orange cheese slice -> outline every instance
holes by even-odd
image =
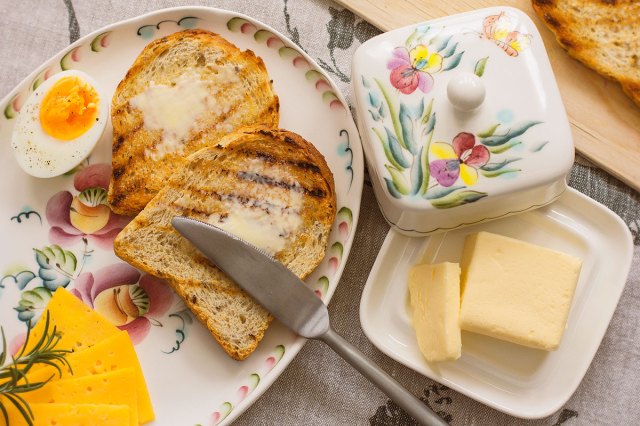
[[[130,424],[130,418],[129,405],[83,404],[47,403],[31,403],[30,407],[34,416],[33,426],[121,426]],[[14,426],[26,426],[27,424],[23,417],[14,406],[8,405],[9,425]]]
[[[32,329],[27,344],[27,351],[33,347],[43,334],[46,311],[50,316],[50,332],[56,325],[56,331],[62,336],[55,348],[59,349],[68,349],[79,351],[87,348],[119,332],[120,330],[82,301],[64,288],[58,288],[54,294],[41,318]]]
[[[131,368],[134,372],[134,379],[132,384],[135,388],[137,398],[138,420],[141,424],[151,421],[155,417],[143,373],[133,345],[126,331],[118,331],[115,335],[111,336],[89,348],[66,356],[72,370],[73,376],[67,368],[63,368],[63,378],[76,378],[84,376],[97,375],[122,369]],[[54,380],[58,378],[57,370],[53,367],[47,366],[28,373],[27,378],[30,382],[44,381],[53,376]]]
[[[135,373],[133,368],[129,367],[101,374],[57,380],[52,380],[39,389],[20,394],[29,403],[60,403],[128,405],[130,410],[130,426],[138,426],[138,414],[136,388],[130,385],[135,382]]]

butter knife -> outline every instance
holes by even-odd
[[[251,244],[213,225],[186,217],[174,217],[172,223],[175,229],[192,243],[221,270],[232,279],[283,324],[302,337],[321,340],[391,398],[421,425],[448,425],[442,419],[417,398],[352,345],[335,332],[330,325],[328,310],[325,304],[294,274],[282,264]]]

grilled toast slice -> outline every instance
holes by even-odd
[[[219,140],[223,136],[247,125],[262,125],[277,127],[279,119],[279,104],[263,61],[250,50],[242,51],[219,35],[203,30],[186,30],[155,40],[145,47],[118,86],[112,99],[111,114],[113,129],[112,160],[112,173],[107,199],[113,211],[123,215],[136,215],[162,187],[173,172],[184,164],[188,155]]]
[[[115,239],[114,250],[118,256],[132,265],[153,275],[166,279],[195,315],[208,329],[228,354],[238,360],[244,359],[254,351],[273,317],[212,264],[189,242],[172,227],[171,221],[174,216],[185,216],[209,222],[241,237],[268,252],[301,278],[305,278],[323,259],[329,235],[336,212],[335,188],[332,174],[323,157],[312,144],[293,132],[258,127],[239,131],[226,137],[220,145],[204,148],[188,157],[184,166],[174,174],[145,208]]]
[[[537,14],[554,33],[561,46],[567,50],[570,55],[609,79],[618,81],[627,95],[640,107],[640,2],[636,0],[533,0],[532,5]]]

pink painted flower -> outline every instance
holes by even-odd
[[[85,238],[104,249],[111,249],[116,236],[131,219],[112,213],[106,202],[107,192],[112,168],[106,164],[96,164],[87,167],[78,172],[74,178],[74,187],[79,193],[75,195],[68,191],[61,191],[50,198],[46,207],[46,216],[51,228],[49,232],[49,238],[52,243],[64,246],[79,242]]]
[[[435,160],[430,162],[430,172],[440,185],[447,187],[452,186],[457,180],[459,176],[466,185],[471,186],[477,182],[478,177],[478,173],[477,169],[485,165],[489,160],[490,154],[488,149],[483,145],[476,145],[475,137],[472,133],[462,132],[453,138],[452,144],[437,142],[431,144],[430,149],[430,158],[435,158]]]
[[[391,71],[390,78],[391,84],[401,92],[405,94],[412,94],[418,87],[423,93],[428,93],[433,86],[434,81],[432,75],[441,70],[443,59],[441,55],[437,53],[430,53],[427,47],[423,45],[418,45],[409,51],[403,47],[394,48],[392,57],[387,64],[387,68]]]
[[[135,345],[144,339],[150,330],[152,323],[159,324],[158,318],[165,314],[173,302],[174,294],[168,285],[162,280],[147,274],[143,274],[126,263],[117,263],[103,268],[94,272],[88,272],[80,274],[74,283],[74,288],[70,291],[102,315],[119,328],[128,332]]]

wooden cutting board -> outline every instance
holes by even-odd
[[[552,65],[572,129],[577,152],[640,192],[640,109],[622,91],[617,83],[606,79],[572,58],[560,47],[552,33],[533,11],[530,0],[386,0],[336,0],[341,4],[382,30],[386,31],[423,21],[481,8],[495,6],[511,6],[521,9],[532,18],[541,34]]]

